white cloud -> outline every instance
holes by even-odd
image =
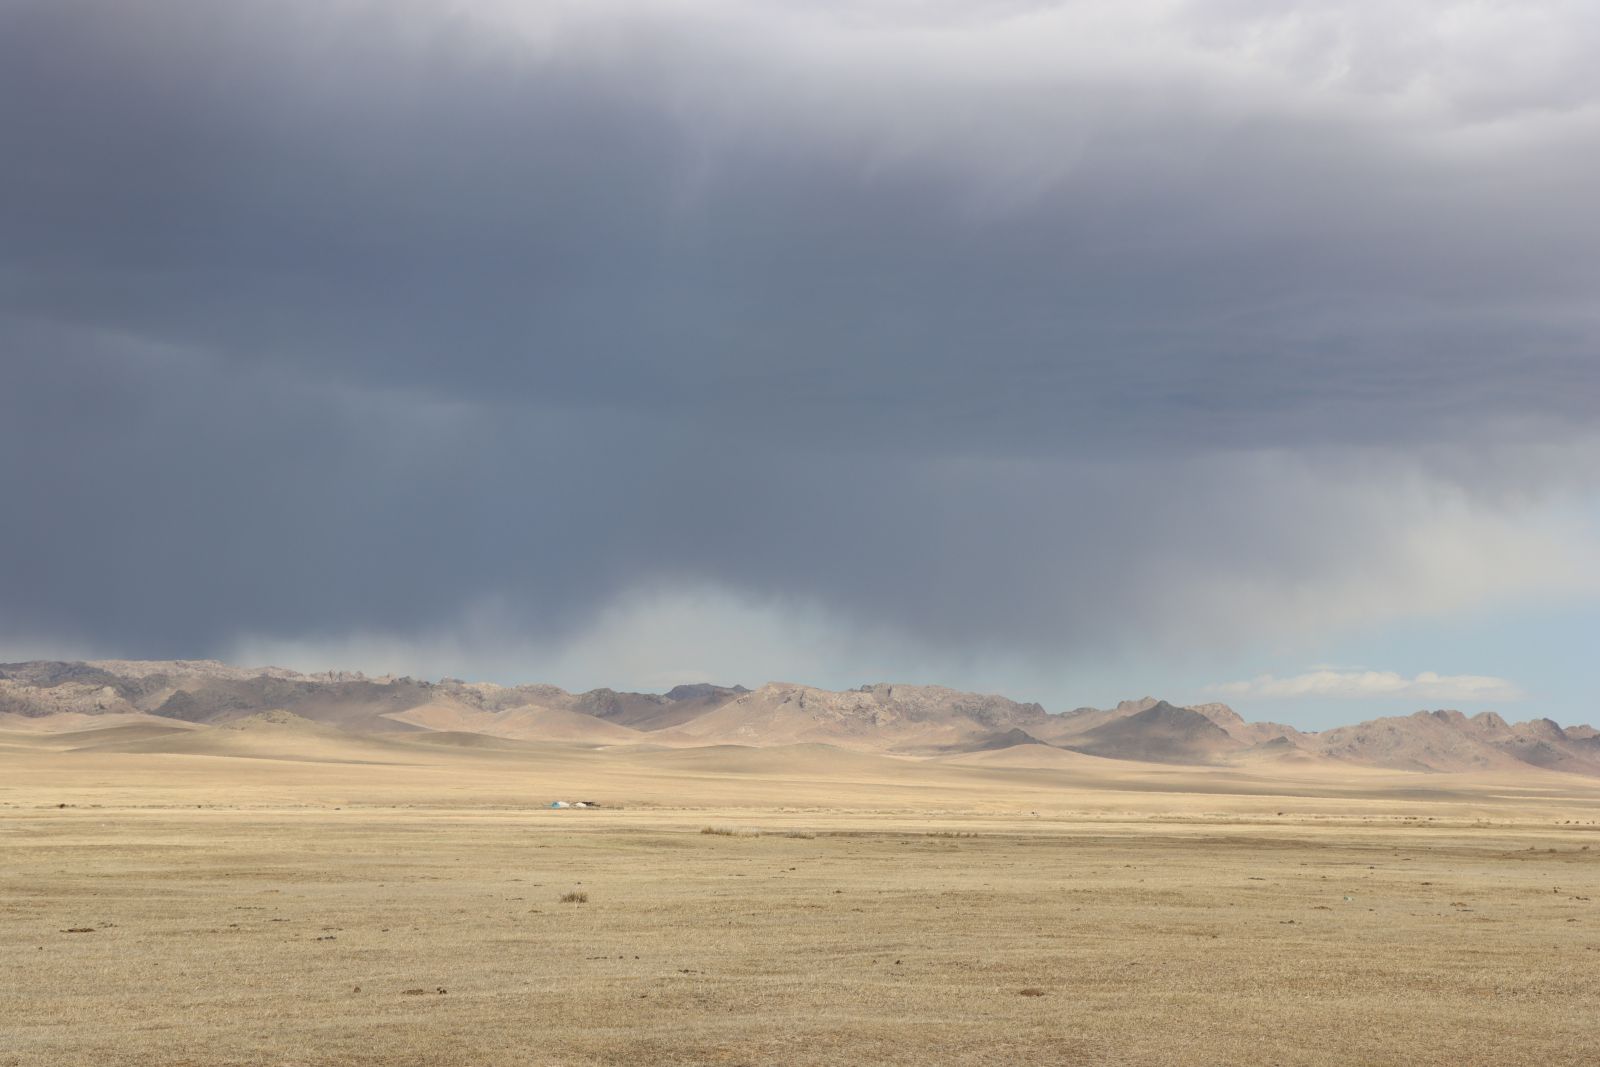
[[[935,665],[897,634],[873,631],[794,598],[752,599],[709,585],[690,588],[663,586],[626,594],[598,613],[591,623],[567,634],[541,638],[527,635],[506,603],[489,597],[439,626],[412,633],[368,631],[311,638],[279,639],[255,634],[234,642],[223,658],[241,664],[282,666],[304,671],[339,669],[435,677],[452,676],[506,683],[546,682],[577,690],[603,686],[657,691],[696,681],[755,686],[774,680],[841,686],[901,678],[896,669],[911,671],[903,680],[920,680]]]
[[[1261,698],[1412,699],[1422,701],[1516,701],[1525,696],[1518,686],[1509,680],[1492,676],[1468,675],[1443,675],[1426,670],[1410,678],[1391,671],[1322,669],[1282,678],[1267,673],[1250,680],[1226,683],[1210,687],[1214,692],[1236,698]]]
[[[244,666],[279,666],[302,671],[349,670],[430,678],[454,677],[507,684],[548,682],[575,692],[598,687],[661,692],[679,684],[704,682],[755,687],[774,680],[841,689],[877,682],[943,685],[1041,703],[1054,712],[1082,705],[1092,698],[1109,704],[1154,685],[1147,668],[1102,659],[1098,673],[1085,673],[1073,665],[995,651],[933,651],[898,629],[866,623],[800,597],[749,597],[722,586],[660,585],[623,595],[572,632],[537,636],[524,632],[518,614],[502,599],[489,598],[420,632],[370,630],[295,638],[253,634],[230,643],[219,658]]]
[[[687,113],[770,121],[772,115],[885,139],[891,150],[942,152],[987,167],[1014,164],[993,151],[973,158],[974,141],[1023,149],[1035,140],[1023,128],[1043,121],[1054,134],[1042,155],[1024,152],[1034,162],[1057,167],[1101,127],[1111,104],[1121,117],[1141,107],[1190,107],[1215,116],[1347,117],[1449,135],[1484,136],[1489,124],[1551,137],[1554,125],[1583,126],[1600,89],[1589,55],[1600,15],[1582,0],[1530,0],[1514,5],[1455,0],[1410,6],[1355,0],[1306,0],[1293,4],[1184,4],[1089,0],[1066,4],[904,4],[892,0],[844,5],[798,5],[779,0],[635,0],[606,4],[577,0],[531,5],[499,0],[471,0],[457,7],[499,40],[521,39],[533,55],[609,65],[631,49],[645,55],[641,76],[672,79],[673,101]],[[1027,94],[1029,106],[1016,109],[970,106],[973,92]]]

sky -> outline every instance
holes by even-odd
[[[851,4],[716,0],[239,0],[0,0],[0,658],[217,658],[252,664],[656,690],[682,682],[940,683],[1068,708],[1151,694],[1313,728],[1437,706],[1594,722],[1600,622],[1600,65],[1600,7],[1588,2],[862,0]]]

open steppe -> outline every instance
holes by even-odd
[[[916,760],[817,746],[653,748],[522,742],[458,734],[355,736],[294,721],[232,729],[127,719],[102,727],[5,731],[0,747],[0,1065],[21,1065],[1004,1064],[1593,1064],[1600,971],[1600,780],[1551,772],[1426,774],[1318,764],[1198,767],[1132,763],[1031,746]],[[548,810],[553,798],[601,800],[600,810]]]

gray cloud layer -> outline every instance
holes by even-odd
[[[1050,653],[1148,640],[1237,638],[1286,625],[1316,628],[1593,580],[1593,539],[1556,510],[1564,491],[1590,488],[1600,384],[1600,216],[1590,205],[1600,150],[1600,81],[1586,61],[1600,28],[1588,5],[1458,6],[1405,15],[1376,4],[964,5],[559,4],[43,2],[0,2],[0,121],[11,162],[0,170],[0,443],[8,518],[0,532],[0,632],[67,636],[127,654],[197,654],[247,636],[421,631],[494,597],[532,640],[561,637],[628,590],[674,584],[819,604],[846,623],[890,627],[936,647],[1000,644]]]

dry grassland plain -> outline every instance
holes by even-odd
[[[158,729],[136,724],[99,731],[0,735],[0,1065],[62,1065],[1137,1064],[1596,1064],[1600,1049],[1600,782],[1549,773],[1496,778],[1329,769],[1165,767],[1014,750],[944,761],[894,759],[822,749],[605,750],[442,736],[419,739]],[[602,800],[603,810],[548,810],[555,798]]]

